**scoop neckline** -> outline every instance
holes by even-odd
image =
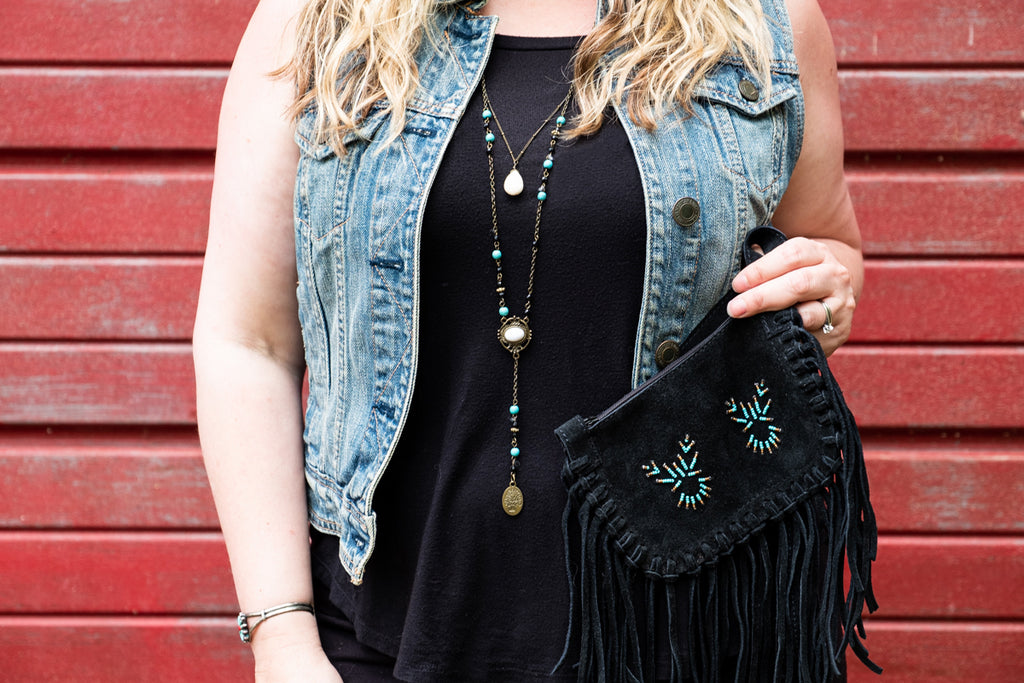
[[[551,50],[564,50],[576,48],[584,36],[561,36],[549,37],[519,36],[503,34],[495,34],[494,49],[518,51]]]

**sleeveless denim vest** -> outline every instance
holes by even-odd
[[[295,139],[301,151],[294,198],[299,311],[309,375],[309,389],[304,435],[310,523],[320,530],[340,537],[340,558],[353,582],[360,583],[377,535],[372,497],[401,434],[411,400],[418,358],[420,228],[428,194],[446,147],[484,71],[497,23],[496,18],[477,15],[472,7],[449,4],[438,9],[441,43],[437,50],[426,41],[417,56],[421,84],[408,105],[405,128],[397,139],[388,142],[389,116],[377,105],[344,141],[346,153],[340,157],[313,136],[313,112],[305,112],[298,121]],[[739,268],[743,237],[750,228],[769,221],[788,183],[802,141],[803,107],[788,17],[782,0],[762,1],[774,43],[771,90],[761,88],[738,60],[726,59],[698,87],[692,115],[679,108],[668,112],[652,132],[635,125],[620,105],[615,108],[631,142],[645,192],[647,233],[646,270],[634,358],[633,383],[638,386],[674,357],[679,343],[727,289]]]

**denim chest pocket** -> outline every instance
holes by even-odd
[[[789,118],[795,116],[798,122],[803,119],[793,108],[800,106],[798,77],[793,73],[773,71],[771,89],[765,88],[742,65],[724,64],[703,80],[695,92],[698,115],[709,119],[717,132],[723,161],[728,171],[743,178],[758,194],[770,195],[778,180],[792,171],[787,161],[798,157],[802,136],[802,128],[794,129]]]
[[[298,228],[312,239],[321,239],[344,224],[348,220],[350,211],[348,199],[352,191],[353,174],[349,171],[358,163],[360,157],[368,148],[387,118],[386,112],[376,107],[361,123],[359,128],[346,134],[343,139],[345,153],[339,156],[330,144],[318,140],[315,131],[316,116],[314,111],[307,111],[302,114],[297,123],[294,139],[300,151],[299,163],[296,180],[295,215]]]

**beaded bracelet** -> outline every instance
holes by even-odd
[[[313,607],[310,603],[296,602],[283,604],[255,612],[239,612],[237,619],[239,637],[243,643],[251,643],[252,635],[259,624],[268,619],[278,615],[290,612],[299,611],[314,613]],[[254,618],[253,622],[249,624],[249,618]]]

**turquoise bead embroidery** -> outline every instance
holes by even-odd
[[[760,401],[768,391],[764,380],[754,384],[755,393],[749,403],[736,402],[733,398],[726,402],[726,412],[730,415],[732,420],[743,426],[743,433],[750,433],[746,446],[758,454],[771,453],[781,445],[781,435],[782,429],[772,424],[773,418],[767,415],[771,405],[771,398],[767,399],[763,405]]]
[[[655,477],[654,482],[661,484],[670,484],[672,492],[680,491],[677,506],[686,509],[696,510],[698,504],[703,505],[710,498],[711,488],[708,483],[711,479],[711,475],[701,476],[702,472],[697,466],[698,452],[694,452],[692,458],[688,463],[685,457],[694,449],[695,443],[688,435],[679,444],[681,451],[677,456],[676,462],[666,463],[659,467],[653,459],[649,465],[641,465],[648,478]]]

